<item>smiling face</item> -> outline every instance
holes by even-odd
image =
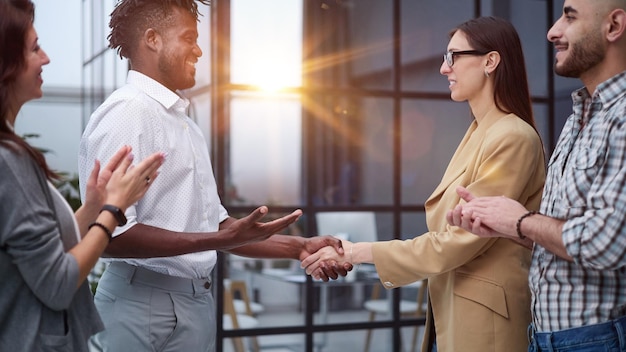
[[[485,78],[484,71],[484,55],[454,55],[454,65],[451,67],[444,61],[440,68],[440,73],[448,78],[451,95],[451,99],[455,101],[470,101],[479,94],[484,85]],[[457,30],[451,38],[446,51],[462,51],[473,50],[468,41],[464,32]]]
[[[41,87],[43,82],[41,75],[42,71],[42,67],[50,62],[49,58],[39,45],[36,30],[31,26],[27,33],[24,53],[25,59],[25,65],[23,70],[17,76],[12,89],[17,106],[21,106],[26,102],[30,100],[42,97],[42,91]]]
[[[171,23],[160,34],[163,44],[159,51],[158,58],[159,81],[172,91],[194,87],[196,70],[195,65],[202,54],[201,50],[197,43],[198,36],[196,19],[192,14],[174,6],[172,13]]]
[[[591,1],[569,0],[564,3],[562,15],[554,24],[547,34],[548,40],[554,44],[556,51],[554,67],[555,72],[559,75],[567,77],[579,78],[604,61],[606,50],[606,44],[603,38],[601,11],[594,7],[598,6]]]

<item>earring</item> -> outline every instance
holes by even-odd
[[[489,77],[489,73],[486,69],[484,72],[486,78],[487,77],[488,78]]]

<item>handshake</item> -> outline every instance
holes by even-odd
[[[340,240],[331,236],[324,236],[308,239],[308,249],[305,243],[305,249],[300,253],[301,266],[312,278],[326,282],[331,279],[334,280],[341,276],[345,276],[352,270],[354,262],[354,254],[353,250],[355,246],[353,243],[346,240]],[[322,243],[330,243],[330,245],[321,246]],[[345,248],[348,248],[348,253],[345,252]]]

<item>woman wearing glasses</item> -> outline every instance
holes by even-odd
[[[476,195],[502,195],[516,199],[530,210],[538,210],[545,177],[544,154],[542,144],[534,123],[522,49],[517,32],[509,22],[495,17],[482,17],[467,21],[452,30],[440,72],[448,78],[452,101],[468,101],[473,120],[450,162],[440,184],[425,203],[428,232],[412,239],[377,242],[343,243],[347,254],[342,258],[336,258],[330,250],[311,257],[302,263],[313,276],[319,275],[319,264],[328,259],[358,263],[374,263],[385,288],[396,288],[428,277],[429,307],[422,351],[454,351],[475,352],[527,351],[526,329],[530,321],[530,296],[527,277],[530,260],[530,243],[492,238],[480,238],[446,223],[446,213],[461,201],[456,192],[457,186],[464,186]]]

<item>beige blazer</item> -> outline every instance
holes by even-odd
[[[538,210],[545,178],[545,165],[543,148],[539,137],[532,127],[513,114],[505,115],[491,112],[478,125],[475,120],[470,126],[449,164],[440,184],[425,203],[428,232],[413,239],[379,242],[373,245],[373,259],[382,283],[387,288],[399,287],[424,278],[429,278],[429,305],[426,331],[422,351],[426,351],[433,318],[436,331],[438,352],[480,352],[527,351],[526,329],[531,320],[528,274],[531,251],[507,239],[497,238],[482,238],[447,224],[446,213],[461,201],[454,188],[459,185],[465,186],[476,196],[502,195],[516,199],[531,210]]]

